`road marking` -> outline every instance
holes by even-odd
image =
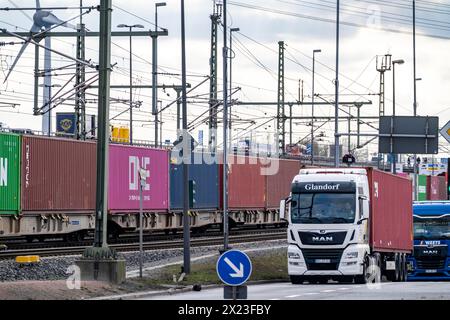
[[[342,287],[344,288],[338,288],[338,290],[348,290],[351,288]]]
[[[308,293],[304,293],[304,295],[318,295],[319,293],[314,292],[310,292]]]
[[[321,292],[325,293],[334,292],[337,290],[333,290],[329,289],[331,290],[322,290]]]
[[[271,300],[280,300],[280,298],[270,298],[272,299],[268,299]]]
[[[293,298],[301,296],[297,294],[295,295],[284,296],[286,297],[284,298]]]

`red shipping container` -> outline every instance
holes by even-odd
[[[285,198],[289,196],[291,189],[292,182],[295,176],[299,174],[300,169],[301,165],[300,161],[296,160],[281,159],[276,158],[270,159],[270,163],[267,167],[272,168],[267,170],[266,181],[266,209],[278,209],[280,205],[280,201]]]
[[[413,232],[412,217],[412,184],[409,179],[388,173],[368,168],[367,171],[370,190],[371,194],[370,209],[370,243],[374,251],[386,252],[399,251],[407,253],[411,252],[412,248]]]
[[[96,185],[96,143],[82,142],[74,140],[28,136],[23,136],[22,147],[21,207],[23,212],[75,212],[92,211],[95,207]]]
[[[127,146],[123,145],[111,145],[109,149],[109,177],[108,200],[108,208],[110,212],[122,212],[133,211],[135,212],[139,210],[139,185],[140,183],[138,171],[140,167],[144,168],[147,172],[146,184],[143,193],[143,208],[147,210],[167,211],[169,203],[169,187],[168,183],[169,165],[169,154],[166,150]],[[183,189],[180,187],[179,192]]]
[[[264,209],[265,205],[265,175],[262,175],[265,171],[260,160],[254,157],[234,156],[229,156],[228,195],[228,205],[229,209]],[[220,185],[221,207],[223,207],[223,191],[222,193],[223,183],[221,182]],[[222,179],[223,164],[219,165],[221,181]]]

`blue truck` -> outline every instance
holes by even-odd
[[[450,201],[422,201],[413,203],[414,246],[413,254],[408,257],[408,281],[421,280],[450,280]]]

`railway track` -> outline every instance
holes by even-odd
[[[17,249],[9,249],[0,251],[0,259],[11,259],[23,255],[37,255],[45,257],[51,256],[72,255],[81,255],[88,245],[84,245],[82,246],[33,248]],[[262,232],[262,231],[258,233],[248,234],[238,234],[230,235],[229,240],[230,243],[243,243],[264,241],[286,239],[286,231],[278,231]],[[174,239],[176,240],[162,241],[158,241],[144,242],[143,246],[144,250],[178,249],[183,247],[183,239]],[[199,237],[191,238],[191,247],[195,247],[219,245],[223,244],[223,236],[210,236],[206,237]],[[139,250],[139,243],[132,243],[109,244],[109,246],[119,252],[127,252]]]

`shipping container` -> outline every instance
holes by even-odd
[[[301,165],[300,161],[296,160],[280,159],[276,158],[272,158],[269,166],[273,169],[266,176],[266,209],[278,209],[281,201],[289,196],[291,189],[292,177],[296,176],[299,172]]]
[[[15,214],[19,212],[20,208],[20,165],[21,143],[21,139],[19,135],[0,133],[0,214]]]
[[[427,200],[447,200],[446,197],[447,197],[446,184],[445,176],[429,176],[428,179],[428,187],[429,191]]]
[[[427,176],[425,175],[418,175],[418,183],[417,181],[418,189],[418,196],[417,200],[419,201],[423,201],[427,200]]]
[[[233,156],[229,156],[228,203],[229,210],[248,209],[264,209],[265,205],[265,170],[260,159],[255,157]],[[223,197],[223,186],[220,182],[220,196]],[[222,164],[219,166],[220,176],[222,176]]]
[[[22,143],[22,161],[21,196],[22,209],[25,213],[34,212],[73,212],[92,211],[95,207],[96,185],[96,143],[84,142],[68,139],[52,138],[32,136],[23,136]]]
[[[169,166],[168,151],[159,149],[154,149],[121,145],[110,145],[109,152],[109,177],[108,200],[108,208],[112,213],[117,212],[138,212],[140,204],[140,193],[139,189],[140,181],[139,168],[145,169],[147,176],[143,193],[143,207],[145,210],[158,211],[167,211],[169,203],[169,187],[168,183]]]
[[[196,153],[192,155],[191,164],[189,164],[189,180],[193,180],[195,183],[195,201],[193,205],[193,209],[204,209],[216,210],[219,206],[219,167],[217,163],[210,164],[205,159],[204,155],[206,156],[209,154]],[[184,172],[183,165],[171,159],[170,170],[170,210],[180,210],[183,206],[183,174]]]
[[[368,168],[367,170],[371,195],[370,207],[370,242],[372,250],[382,252],[403,251],[409,253],[412,249],[413,232],[412,227],[412,184],[409,179],[381,171]]]

